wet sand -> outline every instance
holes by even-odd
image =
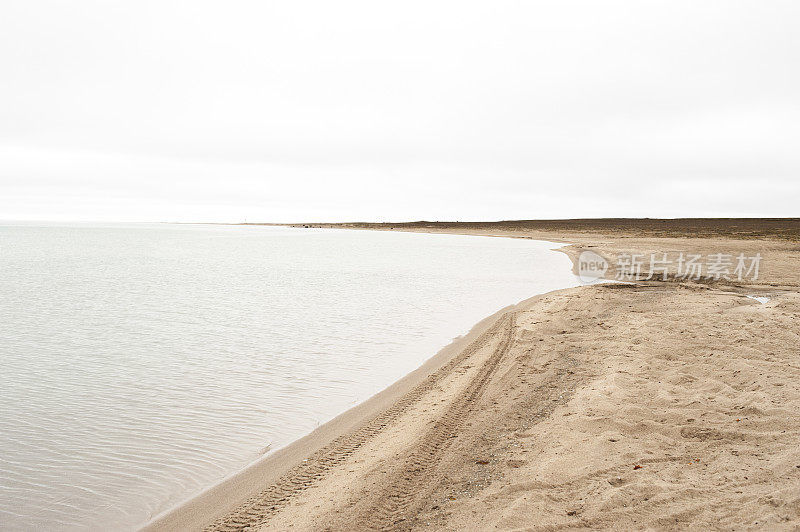
[[[761,253],[760,279],[730,282],[641,281],[630,284],[584,286],[538,296],[492,316],[396,385],[149,525],[151,530],[230,530],[491,529],[634,528],[793,529],[800,525],[800,272],[800,244],[791,236],[797,223],[787,220],[783,229],[765,225],[760,233],[743,237],[738,230],[726,234],[722,223],[702,237],[648,234],[644,229],[598,231],[496,227],[402,228],[572,242],[565,250],[573,259],[588,248],[609,258],[621,252]],[[770,297],[764,305],[747,295]]]

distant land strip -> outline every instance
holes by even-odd
[[[491,231],[518,232],[603,234],[657,237],[698,238],[718,237],[747,239],[756,238],[800,241],[800,218],[682,218],[668,219],[646,218],[587,218],[583,219],[515,220],[472,222],[450,221],[375,222],[321,223],[247,223],[241,225],[277,225],[294,227],[426,231]]]

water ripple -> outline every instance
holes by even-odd
[[[271,449],[283,446],[399,378],[487,314],[527,296],[574,284],[566,257],[547,251],[552,245],[530,241],[436,235],[197,226],[0,226],[0,411],[0,527],[6,530],[53,529],[133,529],[166,508],[214,483]]]

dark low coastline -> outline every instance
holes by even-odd
[[[485,231],[553,233],[562,238],[571,234],[607,235],[649,237],[702,238],[722,237],[747,239],[760,238],[800,241],[800,218],[680,218],[668,219],[646,218],[588,218],[584,219],[522,220],[487,221],[481,222],[439,221],[390,222],[306,223],[269,224],[249,223],[241,225],[282,225],[296,227],[386,230],[447,232],[460,231]]]

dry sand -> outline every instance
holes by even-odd
[[[800,518],[800,243],[783,236],[681,238],[673,235],[645,236],[607,229],[606,233],[536,231],[504,228],[415,228],[574,242],[567,251],[572,258],[585,248],[604,253],[661,251],[762,253],[762,276],[756,283],[639,282],[635,284],[588,286],[541,295],[494,315],[398,384],[290,446],[151,524],[152,530],[352,530],[379,529],[548,530],[581,528],[654,529],[799,529]],[[770,296],[766,305],[745,296]]]

